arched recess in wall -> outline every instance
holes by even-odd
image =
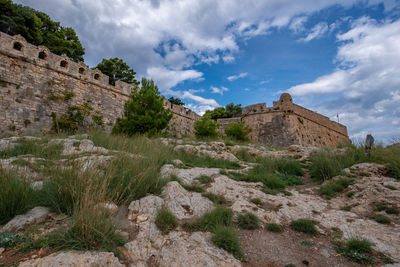
[[[22,51],[23,47],[23,45],[19,42],[14,42],[13,45],[13,49],[20,51]]]
[[[45,60],[47,59],[47,55],[44,51],[41,51],[40,53],[39,51],[38,58]]]
[[[64,68],[67,68],[68,66],[68,62],[64,60],[63,59],[60,63],[60,66]]]
[[[97,72],[94,76],[95,81],[96,80],[99,80],[100,78],[100,76]]]
[[[80,67],[78,71],[80,75],[81,73],[82,75],[85,74],[85,69],[81,67]]]

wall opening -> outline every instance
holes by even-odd
[[[94,77],[95,80],[99,80],[100,79],[100,75],[99,74],[95,74]]]
[[[60,66],[64,68],[67,68],[68,64],[68,62],[64,60],[63,59],[60,63]]]
[[[21,43],[19,42],[14,42],[13,47],[15,50],[22,51],[22,47],[23,47]]]
[[[82,68],[79,68],[78,72],[79,70],[79,74],[85,74],[85,69],[81,67]]]
[[[41,51],[38,56],[38,58],[43,59],[43,60],[47,59],[47,54],[43,51]]]

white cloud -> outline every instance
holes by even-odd
[[[246,73],[241,73],[237,75],[234,75],[227,77],[227,80],[232,81],[234,81],[238,79],[246,77],[248,74],[249,73],[244,72]]]
[[[202,1],[192,0],[156,0],[152,1],[134,0],[103,0],[99,1],[87,0],[37,0],[33,1],[15,0],[16,3],[25,4],[49,14],[55,21],[61,21],[63,25],[73,27],[76,31],[86,50],[85,60],[89,65],[94,66],[103,58],[118,57],[122,58],[138,72],[138,77],[144,76],[158,69],[172,70],[177,72],[167,72],[171,75],[178,75],[178,77],[170,77],[168,82],[165,75],[158,74],[153,77],[160,86],[161,91],[169,90],[168,86],[176,84],[184,78],[192,79],[193,75],[183,76],[182,72],[187,74],[186,70],[202,63],[213,64],[223,61],[227,63],[234,61],[235,55],[239,50],[238,40],[252,38],[256,36],[268,34],[271,27],[283,27],[292,23],[292,27],[301,27],[291,19],[303,20],[301,17],[335,4],[343,5],[349,7],[359,0],[318,0],[312,1],[272,0],[268,1],[256,0],[243,1],[239,0],[206,0]],[[384,0],[374,0],[375,4]]]
[[[289,30],[290,29],[296,33],[302,32],[305,31],[304,23],[307,21],[308,17],[306,16],[299,16],[301,17],[297,17],[293,18],[289,26]]]
[[[216,93],[222,95],[223,95],[223,93],[229,90],[229,89],[223,86],[219,87],[217,87],[211,86],[210,88],[212,92],[212,93]]]
[[[165,68],[161,67],[152,67],[147,70],[147,77],[157,81],[157,85],[161,88],[164,88],[164,91],[169,89],[175,86],[181,82],[187,80],[196,80],[202,78],[203,73],[199,72],[195,70],[169,70]]]
[[[306,37],[298,39],[300,40],[298,41],[307,42],[308,42],[314,39],[317,39],[321,37],[327,32],[329,28],[328,24],[324,22],[319,22],[321,23],[316,24],[310,31]]]
[[[336,58],[338,65],[336,70],[330,74],[319,77],[313,82],[294,86],[287,91],[295,96],[304,97],[311,101],[315,97],[325,95],[328,100],[316,107],[317,110],[332,117],[337,113],[341,114],[341,122],[348,126],[351,135],[357,137],[363,135],[367,132],[376,135],[382,139],[388,139],[395,134],[399,135],[400,131],[399,119],[400,115],[400,76],[397,72],[400,68],[400,20],[378,22],[367,17],[363,17],[353,22],[352,29],[336,36],[341,43]]]

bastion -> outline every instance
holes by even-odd
[[[251,140],[255,142],[271,146],[278,146],[283,147],[292,145],[311,146],[319,146],[334,147],[345,143],[350,142],[348,135],[346,126],[331,120],[327,117],[300,106],[293,103],[292,97],[288,93],[284,93],[280,97],[279,101],[273,101],[273,107],[267,107],[265,103],[256,104],[244,107],[241,113],[238,117],[223,119],[218,119],[221,133],[232,122],[242,122],[252,128],[250,135]]]
[[[100,123],[108,130],[114,125],[116,118],[122,116],[125,102],[128,98],[133,85],[118,81],[113,85],[109,85],[109,77],[97,69],[91,69],[82,62],[78,63],[71,61],[67,56],[61,56],[51,53],[49,49],[43,46],[36,46],[29,43],[20,35],[12,36],[0,32],[0,133],[20,134],[26,133],[49,132],[53,126],[53,116],[59,117],[67,111],[68,107],[85,107],[88,112],[89,123]],[[169,131],[172,136],[180,137],[193,135],[194,123],[200,116],[182,106],[174,105],[165,100],[165,107],[170,109],[174,113],[169,125]]]

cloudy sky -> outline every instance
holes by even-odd
[[[200,0],[14,0],[14,2],[29,6],[49,14],[53,19],[74,28],[86,50],[85,63],[94,67],[102,58],[121,57],[138,73],[138,78],[145,77],[154,79],[164,95],[179,97],[192,109],[201,114],[206,110],[225,105],[231,102],[247,105],[264,102],[270,107],[283,91],[291,93],[295,102],[325,115],[346,125],[352,138],[362,138],[369,132],[382,142],[388,142],[393,138],[400,138],[400,0]]]

